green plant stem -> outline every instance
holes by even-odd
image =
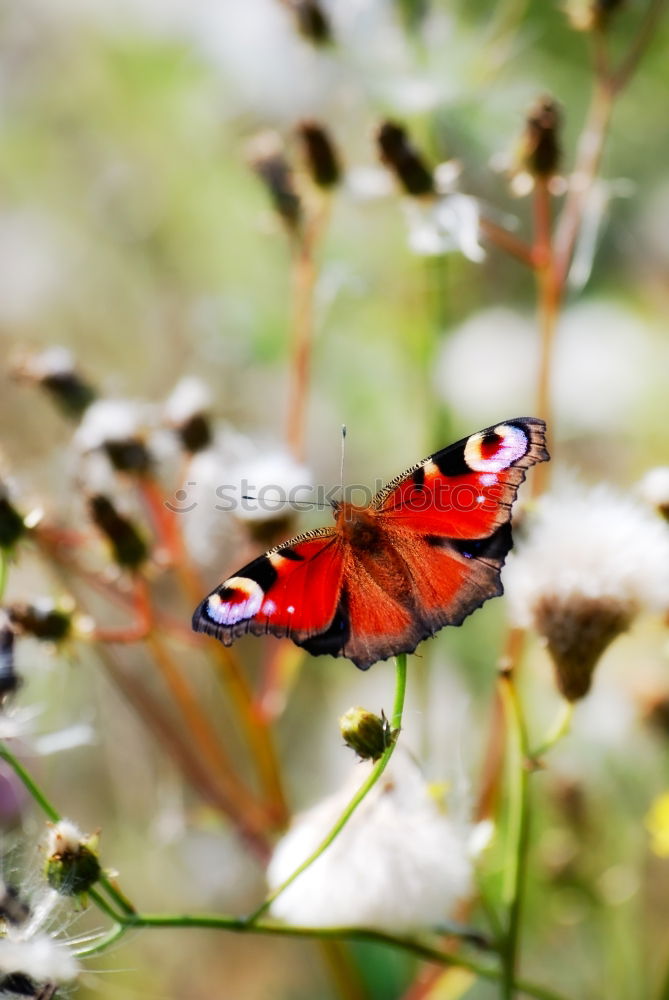
[[[23,784],[27,791],[43,812],[52,823],[58,823],[62,818],[60,813],[50,801],[26,769],[4,743],[0,742],[0,758],[8,764]],[[122,892],[110,881],[108,877],[103,874],[97,879],[97,885],[106,891],[109,896],[116,904],[123,914],[130,915],[135,914],[135,909]],[[92,889],[89,894],[99,907],[115,920],[119,919],[118,915],[100,895],[96,889]]]
[[[52,822],[57,823],[61,818],[60,814],[39,787],[29,773],[7,747],[5,743],[0,742],[0,758],[8,764],[23,784],[30,795],[48,818]]]
[[[508,740],[509,795],[510,801],[503,889],[503,901],[508,907],[508,918],[507,931],[502,943],[502,956],[503,972],[501,997],[505,1000],[513,1000],[518,988],[516,981],[516,970],[518,959],[527,856],[529,843],[529,755],[527,734],[513,674],[509,672],[500,675],[500,690],[506,716]]]
[[[226,915],[201,915],[143,914],[139,913],[122,919],[119,927],[113,929],[95,944],[78,952],[80,958],[98,954],[121,937],[123,932],[141,928],[193,928],[223,930],[239,933],[268,934],[283,937],[294,937],[327,940],[353,940],[377,943],[399,948],[420,958],[446,966],[457,966],[468,970],[480,977],[492,981],[499,981],[503,974],[497,967],[443,951],[418,938],[397,936],[389,933],[358,927],[310,927],[284,925],[270,920],[258,920],[250,924],[247,919]],[[561,1000],[560,995],[549,989],[533,983],[518,981],[514,984],[518,991],[539,1000]]]
[[[546,753],[569,732],[574,711],[574,704],[565,700],[560,707],[557,716],[542,742],[530,753],[530,759],[536,761]]]
[[[323,841],[287,879],[267,896],[263,902],[247,919],[249,924],[253,924],[264,914],[283,891],[316,860],[333,842],[347,823],[355,811],[380,778],[389,762],[397,740],[392,740],[373,768],[368,777],[346,807],[339,818]],[[396,682],[394,703],[391,718],[391,727],[400,731],[406,690],[406,654],[401,654],[396,657]]]
[[[7,551],[0,547],[0,600],[3,599],[8,577],[9,561]]]

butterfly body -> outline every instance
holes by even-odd
[[[533,418],[518,418],[487,429],[434,454],[385,486],[366,507],[342,501],[334,505],[335,525],[307,532],[274,548],[223,582],[196,609],[192,626],[229,644],[245,633],[287,636],[313,654],[345,655],[364,670],[379,659],[414,650],[420,641],[448,624],[458,624],[486,600],[501,593],[500,570],[512,542],[510,528],[511,506],[528,466],[547,459],[544,423]]]

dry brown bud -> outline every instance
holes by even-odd
[[[433,193],[434,185],[432,173],[416,148],[412,144],[404,127],[391,121],[385,121],[380,127],[377,134],[377,141],[382,161],[388,168],[392,170],[406,193],[415,196],[419,196]]]

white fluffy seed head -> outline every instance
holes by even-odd
[[[363,802],[333,843],[271,906],[274,917],[308,926],[362,926],[400,933],[436,925],[446,918],[455,903],[471,891],[472,864],[468,829],[453,822],[438,806],[416,764],[399,747],[385,774]],[[353,783],[298,817],[291,828],[277,846],[267,872],[269,885],[275,889],[317,847],[342,812],[360,782],[364,765],[357,766]]]
[[[637,493],[643,501],[660,512],[664,516],[669,518],[669,466],[659,466],[648,470],[637,486]]]
[[[78,853],[83,842],[86,838],[79,828],[71,821],[63,819],[51,826],[48,831],[46,848],[48,856],[59,855],[69,855]]]
[[[210,389],[204,381],[194,376],[185,376],[177,384],[167,399],[164,406],[164,415],[168,423],[178,426],[185,423],[194,417],[208,412],[212,405],[212,395]]]
[[[148,404],[136,401],[123,399],[100,399],[91,404],[86,411],[74,438],[75,445],[84,453],[103,446],[106,442],[121,441],[144,437],[146,432],[155,422],[152,407]]]
[[[504,570],[503,579],[513,622],[521,627],[532,627],[545,639],[557,671],[558,683],[563,694],[572,701],[583,696],[589,688],[593,669],[609,643],[630,625],[637,614],[644,610],[657,611],[669,608],[669,532],[660,519],[637,502],[604,486],[589,488],[568,488],[542,499],[534,513],[528,516],[527,535],[519,541]]]
[[[12,939],[8,937],[0,940],[0,971],[5,975],[21,973],[38,982],[70,982],[76,978],[79,972],[79,967],[75,958],[65,945],[55,940],[46,934],[38,933],[28,939]]]

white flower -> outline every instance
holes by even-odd
[[[95,402],[88,408],[74,437],[75,444],[84,452],[92,451],[102,446],[107,442],[125,441],[143,437],[147,429],[154,424],[153,408],[148,404],[137,401],[122,399],[102,399]]]
[[[669,516],[669,466],[660,466],[649,470],[643,477],[637,487],[637,492],[640,498],[650,506],[658,510],[666,516]]]
[[[603,486],[585,489],[572,487],[543,498],[529,520],[526,537],[518,541],[516,551],[509,557],[503,576],[512,619],[520,627],[533,627],[544,637],[558,673],[558,683],[563,694],[572,701],[588,692],[594,667],[609,643],[628,627],[641,610],[663,610],[669,606],[669,533],[660,519],[633,500]]]
[[[403,205],[409,228],[409,247],[415,254],[426,256],[434,256],[458,250],[471,261],[480,262],[485,258],[485,253],[479,242],[479,210],[477,201],[472,196],[454,193],[428,201],[420,201],[416,199],[405,199]]]
[[[179,426],[196,416],[206,413],[212,406],[212,394],[208,385],[202,380],[194,376],[185,376],[177,384],[164,404],[164,416],[168,423]]]
[[[398,748],[386,772],[327,850],[275,900],[271,914],[290,923],[308,926],[362,926],[400,933],[437,925],[448,916],[454,904],[470,892],[472,871],[467,828],[457,824],[442,812],[412,759]],[[291,828],[277,846],[268,869],[268,884],[275,889],[301,864],[326,836],[361,782],[367,765],[358,765],[353,783],[298,817]]]
[[[630,419],[639,407],[662,406],[666,392],[666,373],[669,351],[645,317],[621,303],[609,300],[589,300],[568,308],[560,320],[556,341],[552,375],[556,421],[564,433],[629,431]],[[532,410],[539,359],[539,337],[535,318],[507,308],[496,307],[477,312],[449,334],[442,347],[436,369],[437,390],[465,421],[480,425],[498,420],[500,414]]]
[[[257,454],[241,461],[234,473],[233,480],[239,483],[238,494],[239,504],[234,514],[243,521],[265,521],[284,517],[293,510],[295,503],[309,499],[312,482],[311,472],[305,464],[296,461],[284,448],[278,447],[271,451]],[[244,496],[251,496],[253,500],[243,500]]]

